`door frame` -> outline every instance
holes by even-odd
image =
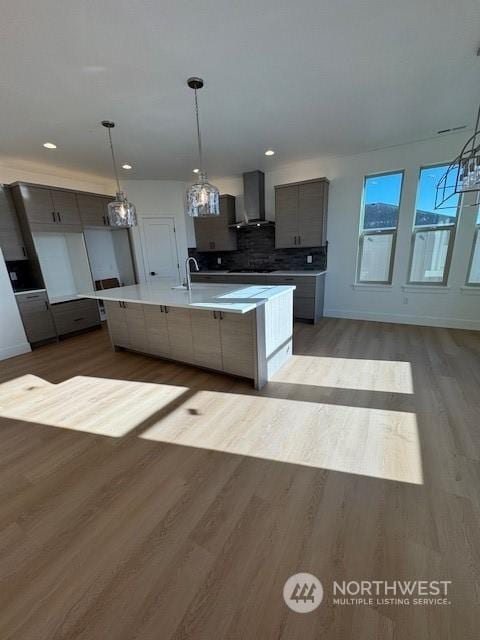
[[[146,241],[145,230],[146,223],[153,220],[162,221],[170,221],[172,225],[174,245],[177,262],[177,275],[180,282],[180,271],[179,256],[176,231],[175,218],[172,216],[152,215],[150,216],[142,216],[140,220],[141,224],[139,225],[142,250],[142,258],[145,276],[145,282],[148,282],[148,278],[150,271],[148,267],[147,245]]]

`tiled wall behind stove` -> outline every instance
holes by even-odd
[[[273,225],[267,225],[260,227],[249,227],[237,230],[238,242],[238,247],[237,251],[221,252],[199,252],[194,248],[189,248],[189,255],[197,259],[201,270],[222,270],[252,268],[265,269],[263,268],[299,270],[325,270],[327,266],[327,246],[322,247],[299,249],[275,249],[275,229]],[[308,255],[312,256],[312,264],[307,264],[306,259]],[[223,260],[219,266],[217,260],[218,256]]]

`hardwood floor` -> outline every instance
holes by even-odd
[[[318,640],[472,640],[478,637],[480,580],[480,333],[329,319],[316,326],[297,324],[293,358],[261,392],[255,392],[248,382],[130,353],[110,351],[105,330],[82,335],[0,363],[0,639],[5,640],[179,640]],[[365,580],[451,580],[448,606],[334,605],[332,581]],[[321,580],[326,594],[320,607],[308,614],[293,613],[285,605],[281,594],[286,578],[300,571],[312,572]]]

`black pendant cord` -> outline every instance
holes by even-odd
[[[199,170],[202,175],[203,173],[203,158],[202,145],[200,128],[199,119],[199,110],[198,103],[197,88],[194,89],[195,97],[195,108],[196,118],[197,134],[198,142],[199,164]]]
[[[108,128],[108,133],[111,152],[112,160],[117,187],[117,192],[120,193],[121,191],[118,173],[116,165],[116,161],[113,144],[111,134],[111,128]]]

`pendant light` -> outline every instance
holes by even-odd
[[[200,129],[197,91],[204,86],[203,79],[196,77],[192,77],[187,80],[187,85],[194,90],[195,98],[195,107],[199,160],[198,180],[188,188],[186,196],[186,207],[188,215],[192,217],[200,217],[217,216],[220,214],[219,201],[219,190],[214,186],[208,182],[207,176],[203,166],[202,147]]]
[[[476,198],[474,204],[469,204],[463,203],[463,206],[478,206],[480,199],[480,106],[477,115],[475,127],[473,135],[467,140],[457,157],[452,161],[446,171],[437,184],[435,208],[437,209],[457,207],[457,199],[450,201],[453,196],[465,193],[476,193]]]
[[[117,186],[117,190],[115,200],[109,203],[107,207],[108,211],[108,218],[110,226],[128,228],[137,225],[136,209],[134,205],[128,201],[125,193],[121,189],[117,169],[111,133],[111,129],[115,127],[115,123],[111,121],[105,120],[100,123],[107,129],[112,158],[112,162]]]

